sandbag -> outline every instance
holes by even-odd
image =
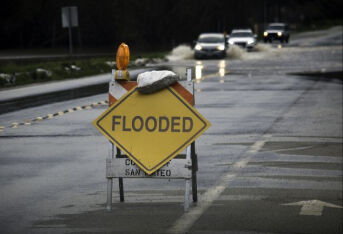
[[[142,73],[138,75],[137,80],[137,90],[141,93],[147,94],[151,93],[156,92],[167,87],[176,82],[179,80],[179,76],[174,73],[174,72],[166,70],[161,70],[163,71],[151,71]]]

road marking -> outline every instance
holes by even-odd
[[[324,207],[334,208],[338,208],[342,209],[343,207],[333,204],[325,202],[318,200],[310,200],[306,201],[302,201],[291,203],[283,204],[281,205],[288,206],[301,206],[301,211],[300,209],[299,215],[306,215],[317,216],[321,216],[323,211]]]
[[[303,150],[312,148],[316,145],[310,145],[312,146],[297,147],[284,148],[284,149],[271,150],[268,152],[277,152],[288,151],[299,150]]]
[[[271,136],[270,134],[266,134],[262,136],[262,140],[256,141],[246,152],[241,158],[243,158],[239,161],[234,163],[231,169],[235,169],[236,173],[229,172],[220,177],[218,181],[217,185],[208,188],[199,201],[196,206],[190,208],[188,212],[183,214],[173,225],[167,232],[170,233],[186,233],[205,211],[211,206],[214,201],[219,199],[220,196],[223,192],[228,186],[231,181],[238,175],[237,169],[240,169],[247,165],[247,164],[253,155],[260,150]]]
[[[219,73],[212,73],[201,77],[201,80],[205,79],[212,78],[216,77],[220,75]]]
[[[15,122],[13,124],[12,122],[11,128],[18,128],[18,124],[20,124]]]
[[[25,119],[24,122],[18,123],[13,123],[7,128],[18,128],[19,125],[27,125],[25,126],[31,125],[35,122],[40,121],[47,119],[51,119],[55,117],[56,116],[61,116],[67,113],[73,113],[74,111],[78,111],[86,109],[87,110],[91,109],[100,105],[108,105],[108,101],[106,100],[104,101],[94,102],[91,104],[87,104],[81,107],[81,106],[76,107],[61,111],[51,114],[51,113],[44,116],[39,116],[33,119],[29,120],[30,119]],[[6,127],[4,126],[0,126],[0,132],[3,132]]]

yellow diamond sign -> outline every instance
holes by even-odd
[[[148,174],[151,174],[175,157],[199,136],[209,128],[210,124],[205,118],[171,87],[149,95],[139,93],[136,89],[131,90],[123,96],[112,106],[97,118],[93,123],[98,130],[114,144],[119,148],[144,171]]]

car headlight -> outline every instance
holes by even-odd
[[[264,34],[263,34],[265,37],[268,36],[268,32],[264,32]]]
[[[223,45],[219,45],[218,47],[217,45],[217,50],[225,50],[225,46]]]
[[[254,42],[254,40],[249,40],[248,39],[247,44],[253,44]]]
[[[282,36],[282,32],[277,32],[277,34],[279,37]]]
[[[196,45],[195,48],[195,50],[201,50],[202,48],[202,46],[200,45]]]

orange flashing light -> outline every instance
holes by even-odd
[[[130,53],[128,45],[124,44],[126,43],[121,43],[117,50],[116,59],[116,61],[117,69],[122,70],[126,70],[128,66],[130,57]]]

